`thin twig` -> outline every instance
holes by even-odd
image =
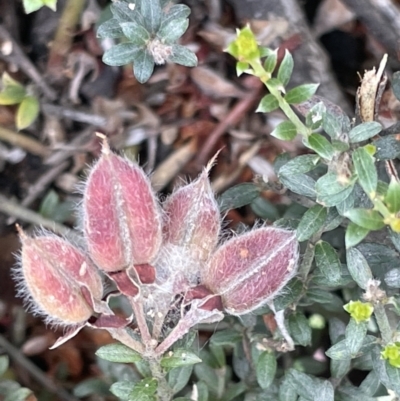
[[[28,152],[41,157],[47,157],[50,153],[48,148],[38,141],[32,138],[26,136],[22,134],[6,128],[0,126],[0,140],[7,142],[12,145],[20,147]]]
[[[35,66],[25,54],[19,45],[12,37],[4,25],[0,24],[0,39],[3,43],[3,48],[6,41],[10,44],[11,52],[6,54],[0,52],[0,58],[1,58],[8,62],[16,65],[39,87],[42,91],[45,96],[50,100],[55,100],[57,97],[57,93],[48,85],[43,77],[39,72]]]
[[[0,335],[0,345],[4,350],[11,358],[14,362],[29,373],[35,380],[52,393],[57,395],[60,400],[71,401],[79,401],[79,399],[70,394],[61,387],[55,383],[47,376],[35,365],[28,359],[2,335]]]
[[[255,101],[259,99],[260,91],[263,86],[262,82],[257,79],[254,83],[254,85],[249,94],[242,98],[232,109],[224,120],[219,123],[211,133],[210,133],[197,158],[198,165],[204,165],[212,152],[215,145],[221,136],[230,128],[238,124],[253,105]]]

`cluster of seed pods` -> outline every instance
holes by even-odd
[[[224,311],[229,314],[240,315],[254,310],[275,297],[296,272],[299,249],[294,232],[274,227],[261,227],[224,241],[221,234],[221,218],[217,203],[208,178],[208,167],[194,181],[177,189],[161,204],[143,170],[136,164],[113,153],[105,142],[100,158],[91,170],[84,188],[82,205],[83,225],[82,249],[54,235],[45,234],[34,237],[21,234],[22,245],[18,278],[22,279],[21,290],[28,298],[36,312],[43,314],[48,322],[67,326],[82,326],[100,314],[108,314],[104,307],[102,275],[112,280],[118,290],[132,301],[142,302],[147,317],[161,311],[164,317],[178,297],[187,305],[191,305],[191,324],[221,319]],[[210,314],[196,313],[196,308]]]

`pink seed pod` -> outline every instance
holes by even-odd
[[[17,279],[23,279],[19,284],[21,295],[26,297],[31,304],[34,311],[44,315],[49,323],[64,325],[75,325],[83,323],[90,318],[94,311],[93,300],[100,300],[103,294],[103,290],[101,278],[96,268],[84,255],[81,251],[61,238],[53,235],[48,235],[31,238],[21,232],[22,246],[20,257],[20,268],[17,272]]]
[[[284,286],[296,273],[299,254],[298,244],[294,232],[272,227],[260,228],[229,240],[215,252],[202,274],[202,282],[214,293],[220,295],[226,312],[233,315],[240,315],[253,311],[275,297]]]
[[[99,268],[107,272],[116,272],[135,265],[145,265],[154,262],[162,241],[161,217],[156,197],[154,195],[148,178],[140,167],[121,157],[111,152],[106,142],[103,146],[103,154],[91,171],[85,188],[83,201],[84,221],[84,231],[90,255]]]
[[[164,204],[165,217],[163,230],[165,242],[181,247],[189,249],[189,254],[194,260],[203,261],[207,261],[217,245],[220,229],[220,215],[217,203],[208,178],[208,169],[205,169],[198,179],[191,183],[178,189],[168,198]]]

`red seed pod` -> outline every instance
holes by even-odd
[[[106,143],[103,147],[103,154],[90,173],[85,189],[83,202],[84,218],[84,230],[89,252],[91,257],[98,267],[107,272],[113,272],[122,270],[137,264],[151,264],[155,259],[162,241],[161,224],[161,218],[156,198],[153,193],[149,180],[141,168],[127,160],[112,153]]]
[[[206,168],[198,179],[188,185],[181,187],[170,196],[164,204],[165,218],[163,231],[165,242],[171,244],[189,249],[189,254],[194,260],[207,261],[217,245],[220,228],[220,215],[217,203],[208,178],[208,171]]]
[[[90,297],[96,300],[100,300],[103,293],[102,282],[99,273],[92,263],[87,259],[81,251],[61,238],[52,235],[30,238],[22,234],[21,267],[21,277],[24,281],[20,284],[22,293],[27,289],[29,294],[22,294],[28,296],[35,310],[47,316],[49,322],[63,325],[84,323],[93,313],[93,306]]]
[[[275,296],[295,274],[299,255],[298,244],[294,232],[272,227],[266,227],[257,229],[230,240],[220,247],[214,254],[202,274],[202,281],[213,293],[221,295],[225,310],[230,314],[239,315],[253,311]]]

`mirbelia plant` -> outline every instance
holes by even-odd
[[[135,362],[142,360],[148,363],[153,379],[144,378],[140,383],[115,383],[112,387],[113,393],[124,399],[132,399],[135,393],[166,400],[172,399],[173,391],[164,377],[170,369],[200,362],[198,356],[189,350],[170,348],[198,324],[222,321],[225,313],[236,315],[248,313],[274,299],[286,284],[296,273],[299,254],[298,242],[293,231],[275,227],[261,227],[221,242],[221,217],[208,177],[211,163],[195,181],[176,190],[161,206],[150,185],[149,179],[139,166],[113,153],[104,139],[102,156],[92,168],[85,185],[82,204],[84,244],[77,247],[63,239],[47,233],[28,238],[20,228],[22,247],[18,272],[21,294],[26,297],[33,311],[44,316],[48,323],[65,327],[67,332],[54,346],[60,345],[86,326],[105,329],[121,343],[100,348],[98,355],[109,360],[121,362]],[[120,293],[129,300],[133,313],[132,317],[125,319],[115,315],[108,304],[109,297]],[[106,294],[102,282],[102,274],[114,283],[115,290]]]

